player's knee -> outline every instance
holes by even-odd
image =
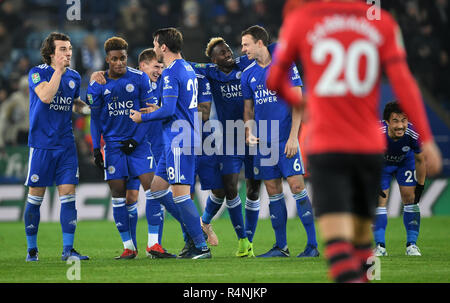
[[[302,192],[305,188],[305,186],[303,178],[301,175],[295,175],[287,178],[287,181],[289,185],[291,192],[294,194]]]
[[[231,184],[224,185],[224,192],[228,200],[234,199],[237,195],[238,194],[237,190],[237,186],[231,183]]]
[[[218,198],[223,199],[225,198],[225,190],[223,189],[213,189],[212,192],[214,196]]]
[[[414,194],[405,194],[407,195],[402,195],[402,200],[403,204],[413,204],[414,202]]]
[[[256,183],[252,183],[251,186],[247,186],[247,190],[246,194],[249,199],[254,201],[259,199],[260,185],[260,183],[258,182]]]
[[[281,184],[281,183],[279,184],[275,182],[265,182],[265,186],[268,194],[270,196],[276,195],[282,193],[283,191]]]
[[[138,197],[139,191],[135,190],[127,190],[126,195],[126,204],[131,204],[137,201],[138,199]]]

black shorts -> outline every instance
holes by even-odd
[[[333,213],[349,213],[362,218],[373,218],[377,204],[380,188],[381,172],[383,164],[383,154],[358,154],[328,153],[324,154],[309,155],[308,159],[310,178],[312,185],[312,202],[316,216]]]

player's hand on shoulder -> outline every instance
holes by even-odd
[[[105,84],[106,84],[105,73],[104,71],[97,71],[93,73],[92,74],[90,78],[90,82],[94,81],[102,85]]]

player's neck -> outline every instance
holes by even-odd
[[[228,74],[233,71],[234,67],[234,65],[230,67],[226,66],[219,66],[218,64],[218,69],[222,72],[226,74]]]
[[[268,50],[266,46],[262,51],[261,53],[256,59],[257,64],[264,68],[270,64],[272,60],[272,58],[269,51]]]
[[[175,53],[167,52],[164,56],[163,60],[164,64],[166,67],[170,66],[173,62],[174,61],[178,59],[182,59],[182,57],[180,53]]]

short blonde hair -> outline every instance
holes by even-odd
[[[221,37],[214,37],[212,38],[211,38],[206,47],[205,54],[206,56],[210,58],[211,56],[212,51],[214,47],[221,43],[226,43],[224,39]]]

